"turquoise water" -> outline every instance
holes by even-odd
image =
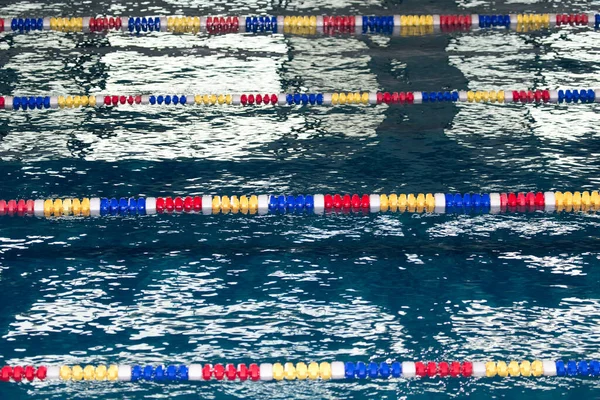
[[[201,363],[404,360],[583,359],[600,358],[600,252],[597,214],[531,214],[501,215],[292,215],[242,216],[164,215],[94,219],[1,218],[0,227],[0,364]],[[471,105],[436,104],[410,107],[268,108],[139,108],[0,113],[0,197],[11,198],[277,193],[469,192],[597,189],[600,147],[596,137],[597,106]],[[598,33],[584,28],[525,34],[500,31],[415,37],[356,36],[312,37],[274,35],[177,36],[165,33],[141,37],[46,33],[0,36],[0,93],[20,95],[95,93],[188,93],[257,91],[406,90],[600,87]],[[274,398],[377,398],[444,399],[469,395],[473,398],[547,399],[597,397],[599,380],[571,378],[506,379],[439,379],[339,382],[154,384],[150,383],[73,383],[1,384],[0,399]],[[1,15],[87,15],[107,10],[116,14],[301,13],[373,14],[377,13],[476,12],[595,11],[596,2],[458,2],[312,1],[300,2],[242,2],[166,1],[138,4],[121,1],[110,3],[5,3],[0,6]]]

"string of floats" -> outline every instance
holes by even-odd
[[[408,361],[380,362],[309,362],[287,363],[218,364],[160,365],[87,365],[83,368],[79,365],[21,366],[5,366],[0,369],[0,382],[67,381],[120,381],[125,382],[148,381],[158,382],[181,381],[248,381],[341,380],[405,378],[484,378],[503,377],[600,377],[600,362],[596,360],[555,360],[536,360],[532,361],[498,361],[476,362],[467,361],[417,362]]]
[[[0,109],[10,110],[58,109],[88,107],[102,107],[133,106],[169,106],[218,105],[251,106],[269,105],[274,106],[295,106],[380,105],[380,104],[395,105],[446,103],[497,103],[501,104],[520,103],[550,103],[554,104],[573,103],[600,103],[600,89],[582,88],[583,89],[532,90],[447,91],[381,92],[337,92],[315,93],[248,93],[240,94],[140,95],[92,95],[28,96],[0,96]]]
[[[123,216],[171,213],[232,214],[261,214],[310,213],[321,214],[325,212],[354,213],[402,212],[417,213],[457,213],[472,212],[479,213],[532,212],[537,211],[556,212],[600,211],[600,195],[598,191],[587,191],[563,192],[469,193],[366,194],[362,195],[352,194],[265,195],[217,196],[210,195],[178,197],[101,198],[95,197],[90,198],[22,199],[0,200],[0,215],[19,216],[59,217],[68,216],[102,216],[119,215]]]
[[[525,31],[568,26],[585,26],[597,29],[600,27],[600,13],[575,13],[563,14],[545,13],[543,14],[428,14],[406,15],[347,15],[243,16],[142,16],[50,17],[0,18],[0,32],[24,33],[38,31],[83,32],[102,32],[117,31],[133,33],[162,32],[187,33],[242,33],[246,32],[321,33],[331,32],[352,33],[375,33],[402,34],[402,28],[424,28],[421,33],[433,33],[437,31],[468,31],[472,29],[501,28]]]

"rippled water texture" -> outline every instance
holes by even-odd
[[[593,358],[600,357],[599,217],[593,214],[537,215],[431,215],[229,216],[167,215],[132,218],[74,219],[1,218],[0,225],[0,363],[161,363],[344,360]],[[539,106],[436,104],[410,107],[268,108],[137,108],[54,111],[0,112],[1,198],[269,193],[402,192],[598,189],[599,150],[597,105]],[[99,93],[188,93],[253,91],[406,90],[600,87],[598,31],[568,28],[528,34],[498,31],[407,37],[363,36],[312,37],[271,35],[178,36],[166,33],[144,36],[43,33],[0,36],[0,93],[7,95]],[[450,398],[454,397],[527,399],[596,398],[600,385],[598,379],[512,379],[331,382],[171,384],[3,384],[0,399],[267,398]],[[1,16],[120,14],[298,13],[383,14],[404,13],[598,11],[599,2],[573,1],[379,1],[184,1],[50,3],[2,1]]]

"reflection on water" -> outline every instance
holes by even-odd
[[[0,232],[0,325],[1,363],[161,363],[340,360],[465,359],[599,358],[598,215],[534,213],[503,215],[307,215],[238,216],[162,215],[133,218],[73,219],[2,218]],[[216,193],[418,192],[597,189],[600,148],[595,139],[597,105],[539,106],[533,105],[431,104],[411,107],[255,108],[214,107],[105,109],[0,113],[2,197],[185,195]],[[173,35],[166,33],[139,37],[123,35],[41,34],[0,36],[0,94],[269,92],[351,90],[384,91],[458,89],[502,90],[555,87],[599,87],[596,42],[600,33],[567,28],[560,31],[520,33],[498,31],[414,36]],[[178,385],[84,383],[12,385],[2,389],[7,398],[285,398],[443,398],[464,396],[526,398],[588,397],[600,384],[589,379],[435,380],[416,381],[260,384],[254,383]],[[101,4],[21,3],[0,5],[1,15],[216,13],[372,13],[484,12],[546,11],[547,2],[405,2],[340,1],[266,3],[218,1]],[[555,2],[556,9],[587,12],[579,2]]]

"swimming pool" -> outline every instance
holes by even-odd
[[[597,214],[537,212],[520,213],[299,213],[256,215],[166,214],[96,218],[1,217],[0,278],[0,365],[162,364],[339,361],[474,360],[597,359],[600,321]],[[595,137],[597,104],[463,104],[459,102],[417,105],[310,107],[132,107],[13,111],[0,110],[2,197],[7,198],[154,197],[247,194],[362,193],[468,193],[597,190],[600,147]],[[599,88],[597,30],[577,27],[527,33],[497,30],[416,35],[288,35],[274,34],[178,35],[159,32],[142,36],[44,32],[0,35],[0,95],[17,95],[193,93],[482,90]],[[593,396],[600,385],[597,378],[522,378],[272,382],[126,383],[93,382],[1,384],[0,398],[290,398],[436,398],[463,397],[547,398]],[[448,1],[427,2],[344,1],[267,4],[259,2],[153,2],[151,6],[126,2],[87,4],[3,3],[1,16],[44,15],[280,14],[384,14],[549,12],[546,4]],[[557,2],[552,12],[595,12],[578,2]]]

